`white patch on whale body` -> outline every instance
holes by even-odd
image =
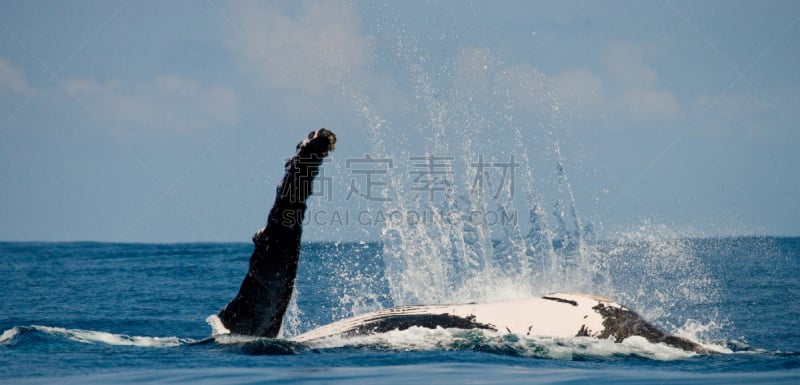
[[[578,294],[557,293],[546,296],[511,301],[454,305],[404,306],[381,310],[352,317],[329,324],[292,338],[293,341],[304,342],[341,335],[375,321],[396,316],[439,315],[445,314],[469,320],[477,324],[486,325],[500,332],[526,336],[546,336],[556,338],[570,338],[578,335],[597,336],[605,329],[603,323],[604,317],[593,308],[600,304],[608,307],[625,308],[618,304],[601,298]]]

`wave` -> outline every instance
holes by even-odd
[[[123,334],[116,334],[107,332],[78,329],[70,329],[58,327],[32,325],[30,326],[16,326],[3,332],[0,336],[0,345],[8,345],[13,343],[26,335],[37,334],[41,334],[53,338],[66,339],[72,341],[88,344],[102,344],[116,346],[127,346],[164,348],[181,346],[198,342],[189,338],[167,337],[130,336]]]
[[[560,338],[521,336],[495,331],[412,327],[406,330],[397,330],[373,335],[352,337],[331,337],[303,342],[230,334],[218,334],[203,340],[175,337],[132,336],[106,332],[35,325],[27,326],[16,326],[3,332],[0,336],[0,346],[12,346],[20,344],[33,343],[28,337],[44,336],[44,343],[51,343],[54,338],[86,344],[103,344],[113,346],[130,346],[152,348],[168,348],[185,346],[208,345],[247,355],[280,355],[301,354],[310,352],[319,353],[356,349],[360,351],[387,352],[458,351],[489,353],[503,356],[540,358],[569,361],[592,359],[602,360],[632,357],[658,361],[670,361],[686,359],[697,354],[661,344],[651,343],[642,337],[634,336],[616,344],[611,338],[606,340],[587,337]],[[706,344],[707,348],[726,353],[733,352],[724,346]]]

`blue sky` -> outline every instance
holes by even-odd
[[[418,1],[401,2],[27,1],[0,2],[0,240],[160,242],[209,241],[245,241],[263,224],[286,158],[307,131],[325,126],[339,134],[339,146],[325,169],[332,189],[312,203],[312,208],[331,207],[351,213],[388,207],[347,197],[355,176],[345,161],[373,154],[407,167],[413,155],[450,155],[467,142],[471,159],[481,155],[497,161],[528,153],[526,165],[536,176],[516,186],[520,200],[534,184],[547,206],[559,198],[554,166],[560,160],[566,168],[579,215],[609,238],[646,225],[680,235],[800,235],[800,5],[795,1],[592,1],[508,2]],[[377,240],[380,226],[337,226],[327,218],[306,227],[306,240]]]

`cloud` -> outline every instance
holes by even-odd
[[[611,80],[624,86],[641,88],[644,87],[656,87],[658,78],[654,69],[645,63],[644,54],[643,50],[632,44],[623,42],[612,42],[608,46],[604,55],[604,60],[606,69],[610,76]]]
[[[695,98],[692,106],[703,122],[697,126],[699,130],[715,135],[725,134],[729,135],[758,134],[762,135],[767,131],[777,134],[791,125],[789,119],[784,120],[776,105],[770,104],[769,100],[778,100],[789,95],[780,95],[772,92],[765,95],[766,99],[756,95],[745,93],[731,93],[713,96],[705,95]]]
[[[631,88],[623,91],[621,102],[623,107],[628,113],[630,117],[641,120],[656,120],[660,118],[676,118],[682,115],[682,110],[673,94],[665,90],[641,88]]]
[[[584,69],[571,69],[555,75],[550,78],[550,84],[553,90],[554,94],[562,103],[579,105],[592,108],[602,105],[606,99],[605,92],[605,87],[602,81],[596,76],[589,71]]]
[[[609,76],[610,85],[607,87],[615,91],[615,103],[620,111],[627,117],[633,120],[646,121],[660,121],[664,119],[675,119],[683,116],[683,110],[673,93],[659,84],[659,78],[654,68],[647,64],[645,51],[637,46],[624,42],[613,42],[608,45],[604,56],[605,68]]]
[[[566,108],[578,110],[586,117],[598,115],[612,117],[631,123],[648,123],[679,119],[685,115],[681,104],[672,92],[660,84],[658,75],[655,69],[647,63],[645,51],[632,44],[623,42],[613,42],[608,44],[602,56],[602,66],[593,70],[584,68],[570,69],[547,77],[553,94]]]
[[[359,33],[360,18],[354,6],[350,2],[326,1],[307,1],[295,15],[289,15],[268,3],[238,2],[231,6],[235,26],[229,43],[234,52],[240,55],[245,72],[267,86],[294,89],[320,94],[327,88],[369,64],[371,56],[370,38]]]
[[[10,91],[10,92],[24,96],[29,97],[33,96],[36,91],[26,81],[23,71],[18,68],[8,60],[4,58],[0,58],[0,95]]]
[[[484,107],[499,106],[507,107],[512,105],[524,111],[535,113],[542,113],[550,110],[548,83],[546,75],[533,66],[527,63],[510,64],[502,61],[489,48],[468,47],[461,50],[456,57],[454,69],[452,73],[452,83],[460,98],[466,98],[467,102]]]
[[[118,79],[101,84],[89,79],[69,79],[63,82],[70,93],[84,103],[96,117],[116,131],[128,137],[143,133],[151,134],[159,133],[171,135],[182,134],[228,126],[235,124],[242,110],[242,104],[235,92],[228,87],[218,85],[204,86],[193,80],[175,76],[161,76],[149,81],[134,85],[126,85]]]
[[[727,116],[748,116],[760,114],[769,111],[769,106],[764,100],[751,94],[743,94],[729,93],[714,97],[706,96],[702,96],[696,99],[695,104],[698,109],[707,108],[710,106],[721,114]]]
[[[496,97],[498,91],[526,111],[536,114],[548,113],[555,106],[569,111],[571,116],[578,117],[582,124],[601,118],[610,118],[636,124],[644,124],[674,120],[685,116],[682,106],[671,91],[660,84],[656,70],[646,62],[645,51],[630,43],[614,42],[608,44],[601,57],[601,66],[594,68],[571,68],[551,74],[546,74],[528,63],[504,63],[493,55],[488,48],[466,48],[457,56],[454,84],[465,91],[469,96]]]

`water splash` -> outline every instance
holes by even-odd
[[[284,321],[281,325],[278,335],[278,338],[288,338],[286,337],[299,334],[303,329],[302,319],[303,313],[298,305],[297,301],[301,294],[297,287],[295,287],[292,294],[284,316]],[[208,320],[206,321],[213,326],[211,327],[216,330],[215,324]],[[215,332],[214,334],[220,334]]]
[[[373,156],[395,159],[395,166],[389,172],[382,211],[399,213],[402,220],[386,222],[381,231],[386,278],[393,304],[431,304],[499,300],[563,291],[585,292],[612,298],[637,309],[646,317],[676,330],[681,323],[671,318],[693,304],[706,303],[716,298],[716,287],[688,244],[664,226],[646,224],[639,228],[612,234],[611,240],[596,240],[592,224],[578,213],[579,199],[569,178],[568,161],[562,147],[561,101],[551,93],[548,78],[530,66],[507,65],[486,50],[470,49],[434,70],[409,37],[397,32],[394,49],[396,58],[407,70],[409,100],[413,100],[407,120],[413,127],[397,127],[371,103],[369,97],[342,85],[370,132]],[[497,174],[493,180],[482,180],[480,165],[515,165],[511,187],[505,190]],[[419,192],[420,171],[446,179],[429,197]],[[509,221],[486,221],[488,213]],[[427,220],[411,221],[425,212]]]

